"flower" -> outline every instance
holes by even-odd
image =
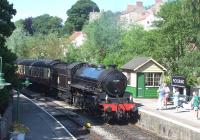
[[[14,132],[23,133],[28,133],[29,132],[29,128],[24,125],[20,123],[14,123],[12,127],[12,128]]]

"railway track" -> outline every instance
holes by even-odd
[[[132,124],[120,123],[119,125],[118,123],[108,124],[104,123],[102,119],[96,117],[86,113],[82,112],[80,112],[78,108],[70,106],[63,101],[56,100],[48,97],[42,97],[38,95],[37,97],[35,96],[32,97],[32,100],[37,104],[48,112],[61,122],[77,139],[94,140],[114,140],[112,139],[119,140],[165,140],[165,139],[158,136],[157,135],[150,132],[144,130]],[[92,128],[88,130],[88,129],[84,127],[85,122],[89,122],[92,124]]]

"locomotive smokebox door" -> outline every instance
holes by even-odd
[[[103,86],[106,92],[107,93],[111,96],[115,97],[118,96],[120,97],[123,96],[125,89],[127,85],[127,80],[126,76],[122,73],[118,71],[112,71],[105,79],[103,83],[104,86]]]

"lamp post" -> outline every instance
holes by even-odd
[[[20,115],[19,111],[20,113],[19,101],[20,97],[19,99],[20,95],[20,92],[18,88],[17,95],[17,121],[19,124],[19,113]],[[29,79],[27,77],[25,81],[25,82],[22,83],[22,86],[23,84],[26,88],[27,87],[31,84],[33,83],[30,83]]]
[[[0,90],[4,88],[4,87],[12,84],[5,82],[5,79],[3,78],[4,74],[2,72],[2,57],[0,57]]]

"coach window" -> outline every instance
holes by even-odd
[[[161,77],[162,73],[145,73],[145,80],[146,86],[151,86],[155,87],[156,85],[156,87],[159,86],[161,79]]]

